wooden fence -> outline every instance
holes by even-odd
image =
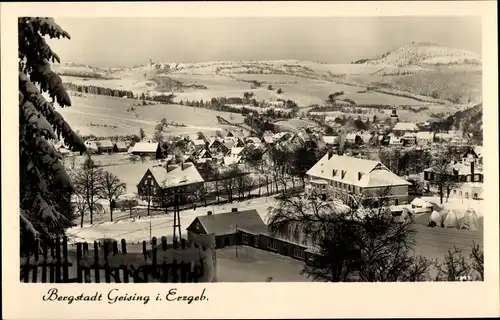
[[[41,246],[38,240],[35,246],[36,250],[28,257],[21,258],[20,277],[22,282],[63,283],[130,283],[159,282],[176,283],[203,282],[204,267],[207,249],[204,245],[200,246],[195,243],[189,243],[184,239],[179,242],[167,243],[166,237],[162,237],[160,243],[154,236],[149,249],[146,241],[142,241],[142,246],[130,246],[132,253],[128,250],[126,240],[122,239],[120,244],[114,240],[107,240],[103,242],[94,241],[92,249],[87,242],[69,246],[67,236],[61,239],[57,238],[53,241],[45,241]]]

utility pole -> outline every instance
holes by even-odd
[[[236,251],[236,257],[238,257],[238,241],[236,241],[236,247],[235,245]],[[236,234],[238,234],[237,224],[235,224]]]

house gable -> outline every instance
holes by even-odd
[[[152,179],[154,184],[153,187],[157,189],[160,189],[160,186],[158,182],[155,178],[150,169],[147,169],[146,173],[143,176],[137,186],[139,193],[147,187],[146,182],[147,179]]]
[[[199,234],[207,234],[207,232],[200,221],[199,218],[195,218],[195,220],[185,229],[188,231]]]

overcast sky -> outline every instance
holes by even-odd
[[[64,62],[84,63],[99,66],[116,66],[148,63],[150,58],[157,62],[197,62],[217,60],[255,60],[294,59],[333,63],[346,63],[363,58],[369,58],[412,42],[431,42],[481,53],[481,20],[476,17],[349,17],[311,18],[70,18],[56,18],[56,22],[71,35],[72,39],[51,40],[50,45]]]

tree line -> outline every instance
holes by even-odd
[[[83,85],[78,85],[71,83],[64,83],[67,89],[79,92],[99,95],[103,95],[115,97],[126,97],[130,99],[134,99],[134,94],[132,91],[115,89],[108,88],[97,86],[89,85],[91,86]]]

